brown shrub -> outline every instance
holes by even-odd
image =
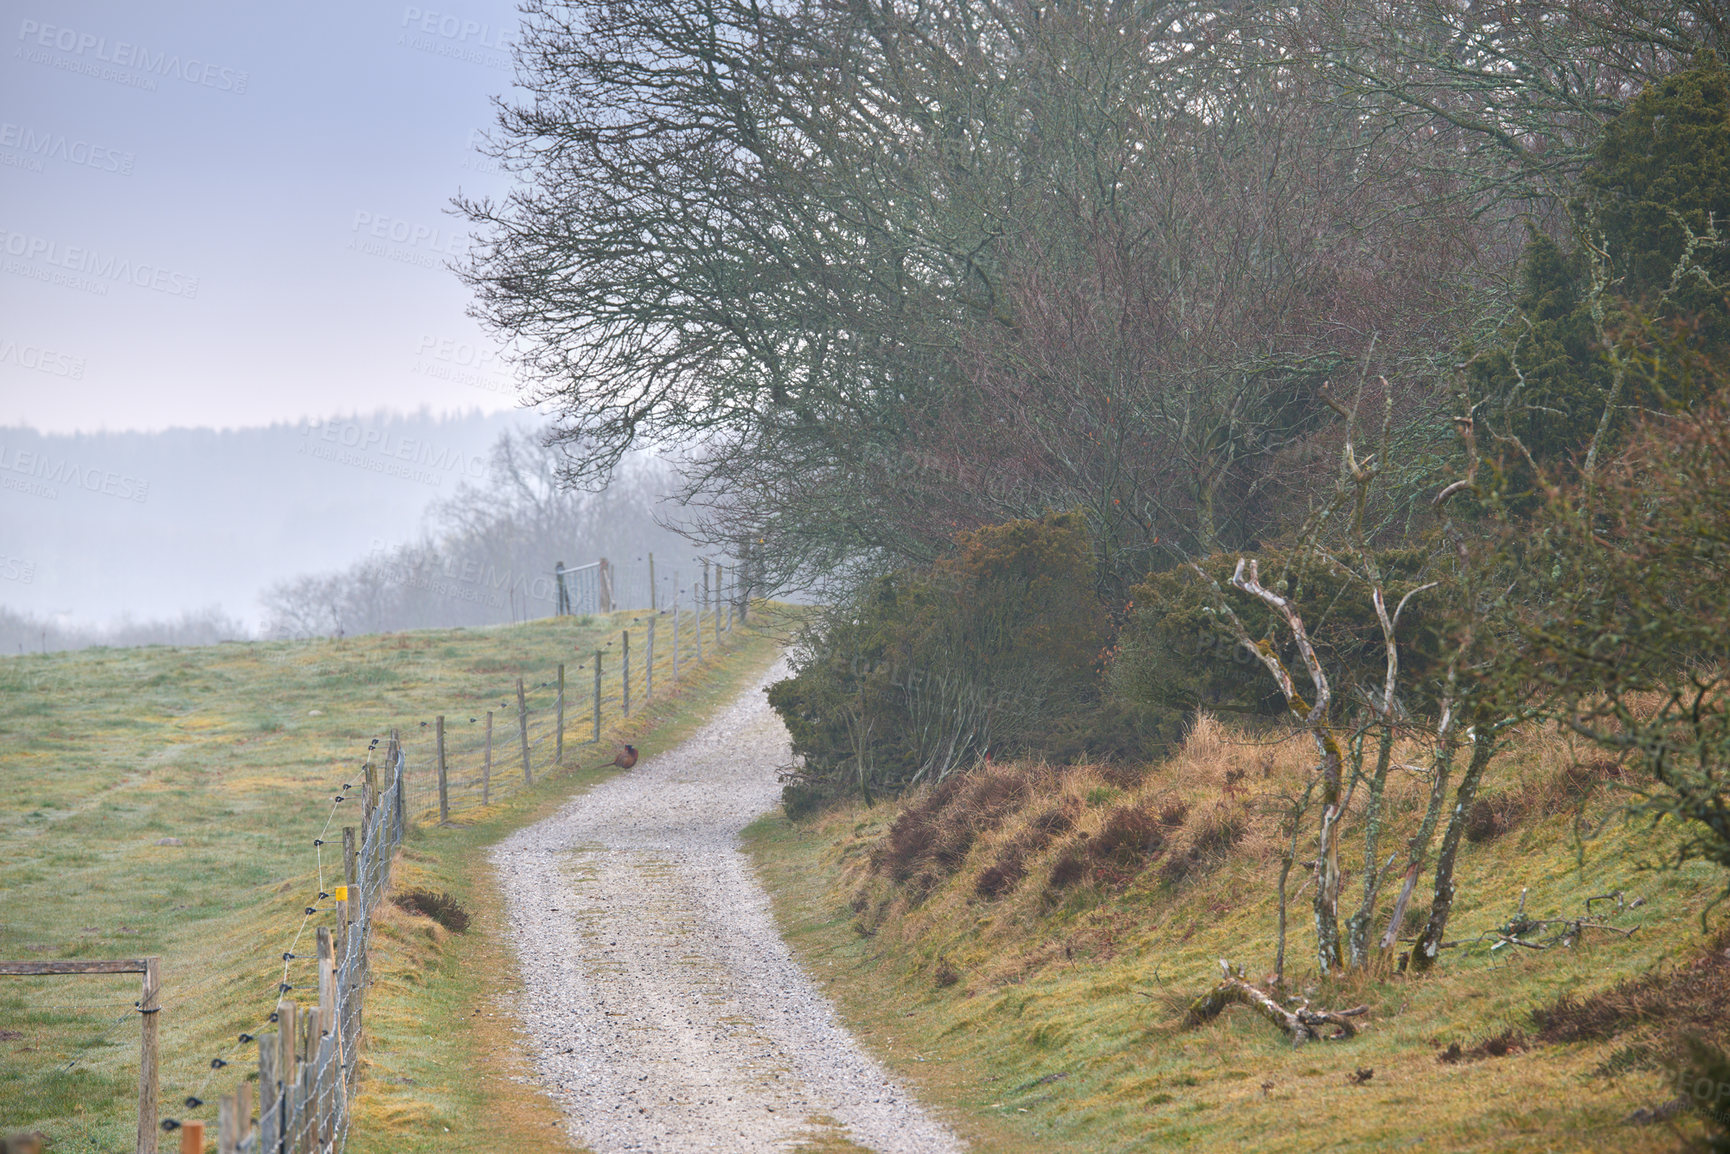
[[[1205,859],[1221,856],[1237,845],[1247,831],[1247,822],[1243,813],[1238,809],[1221,805],[1213,807],[1192,836],[1191,852]]]
[[[994,899],[1012,891],[1026,875],[1025,857],[1018,843],[1010,843],[999,855],[995,862],[982,871],[974,886],[977,896]]]
[[[1470,843],[1479,844],[1493,839],[1506,832],[1510,824],[1504,814],[1505,798],[1482,797],[1475,800],[1468,811],[1464,834]]]
[[[1248,830],[1248,822],[1242,811],[1228,804],[1219,804],[1210,809],[1195,827],[1188,846],[1183,851],[1170,854],[1159,872],[1163,881],[1175,885],[1213,865],[1242,840]]]
[[[1065,889],[1081,880],[1088,873],[1088,866],[1077,847],[1066,850],[1059,856],[1052,869],[1049,880],[1049,890],[1054,891]]]
[[[1623,979],[1604,991],[1582,997],[1565,993],[1549,1006],[1533,1010],[1532,1017],[1539,1041],[1554,1044],[1605,1040],[1633,1027],[1659,1018],[1666,1012],[1670,982],[1666,975],[1655,972]]]
[[[1069,808],[1059,805],[1047,809],[1035,816],[1020,833],[1001,848],[995,860],[981,874],[975,884],[975,893],[981,897],[993,899],[1013,891],[1026,876],[1028,859],[1043,851],[1055,838],[1073,828],[1074,817]]]
[[[1007,816],[1025,804],[1031,793],[1029,775],[1021,771],[996,769],[963,775],[966,787],[958,798],[961,815],[981,830],[995,828]]]
[[[465,932],[470,922],[470,916],[450,894],[419,887],[414,887],[393,894],[391,900],[400,908],[410,913],[430,918],[446,929],[458,933]]]
[[[956,845],[956,829],[947,827],[942,818],[945,810],[961,791],[965,781],[964,775],[955,775],[940,784],[904,809],[893,822],[878,853],[873,853],[873,867],[887,871],[895,882],[906,882],[928,859],[954,856],[957,848],[963,856],[971,841],[970,834],[964,837],[964,844]]]
[[[1600,759],[1587,763],[1572,762],[1549,776],[1523,782],[1516,788],[1477,799],[1467,814],[1466,837],[1474,845],[1493,840],[1525,822],[1549,817],[1576,809],[1586,801],[1602,781],[1620,778],[1621,770],[1614,762]]]
[[[1624,1048],[1638,1066],[1682,1068],[1697,1058],[1693,1048],[1698,1039],[1722,1037],[1725,1022],[1730,1020],[1730,959],[1724,946],[1730,934],[1723,934],[1688,965],[1626,978],[1601,991],[1584,996],[1566,994],[1532,1013],[1538,1043],[1598,1042],[1625,1034],[1634,1034],[1635,1044]]]
[[[1117,807],[1110,813],[1101,829],[1089,842],[1089,854],[1098,859],[1109,860],[1121,865],[1134,865],[1159,853],[1165,843],[1165,835],[1156,818],[1141,806],[1132,804]]]
[[[994,767],[951,776],[903,809],[871,856],[871,868],[922,895],[961,869],[978,837],[1001,825],[1005,819],[1029,801],[1034,771]]]

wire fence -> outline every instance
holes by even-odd
[[[550,582],[555,615],[592,615],[628,610],[662,612],[682,604],[688,614],[694,605],[725,615],[727,603],[742,604],[749,591],[749,582],[741,577],[739,564],[697,558],[684,565],[663,558],[658,568],[654,554],[616,559],[603,558],[578,566],[555,565]]]
[[[628,717],[723,652],[735,624],[734,607],[717,597],[708,607],[642,612],[580,664],[569,681],[565,665],[532,686],[523,677],[498,697],[499,706],[439,715],[371,742],[358,781],[343,782],[314,845],[316,887],[282,953],[282,968],[269,1017],[210,1059],[201,1083],[181,1100],[182,1116],[165,1119],[162,1129],[181,1132],[181,1150],[205,1150],[207,1121],[192,1116],[207,1107],[207,1090],[252,1056],[259,1072],[216,1100],[217,1147],[220,1154],[335,1154],[347,1146],[362,1038],[373,914],[389,896],[391,864],[408,827],[451,822],[452,815],[489,805],[569,767],[578,749],[599,744],[611,724]],[[344,825],[338,818],[359,808],[359,826]]]
[[[382,761],[374,759],[380,740],[372,741],[358,782],[346,782],[334,797],[323,829],[314,842],[317,889],[281,955],[282,967],[269,1017],[209,1059],[203,1081],[176,1105],[188,1113],[162,1121],[164,1131],[180,1131],[180,1149],[204,1151],[207,1122],[189,1115],[205,1106],[210,1086],[255,1051],[258,1073],[254,1114],[254,1083],[247,1079],[217,1102],[217,1145],[222,1154],[302,1154],[341,1150],[347,1141],[350,1104],[358,1072],[373,913],[388,894],[392,863],[407,827],[404,799],[406,757],[395,736],[386,741]],[[341,826],[340,842],[329,837],[345,802],[359,804],[359,826]],[[140,1154],[156,1148],[140,1139]],[[314,947],[305,951],[309,930]]]
[[[460,711],[421,719],[402,736],[409,751],[406,792],[409,815],[416,820],[449,821],[466,811],[491,805],[532,784],[548,771],[570,767],[582,747],[598,745],[611,724],[634,715],[720,651],[731,635],[736,620],[731,603],[720,602],[703,609],[674,608],[637,614],[613,637],[573,666],[559,665],[541,681],[519,680],[494,698]]]

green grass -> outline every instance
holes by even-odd
[[[554,620],[487,630],[430,631],[309,643],[252,643],[193,648],[106,649],[0,658],[0,955],[15,960],[162,956],[163,1115],[214,1118],[214,1105],[184,1107],[189,1094],[212,1102],[255,1066],[255,1054],[237,1036],[265,1028],[283,963],[320,881],[314,837],[338,838],[346,812],[331,799],[354,780],[372,740],[401,727],[423,805],[429,796],[430,740],[418,723],[442,712],[452,717],[451,774],[476,776],[473,712],[508,702],[511,712],[497,719],[495,762],[502,802],[482,811],[474,788],[457,790],[454,818],[469,829],[416,833],[408,851],[473,840],[589,779],[574,771],[524,790],[515,740],[515,678],[525,677],[532,710],[545,711],[556,663],[569,665],[566,766],[602,760],[589,745],[588,676],[575,667],[631,623],[633,614]],[[136,1125],[137,980],[118,978],[0,978],[0,1130],[41,1129],[60,1153],[129,1148]],[[687,690],[732,676],[773,643],[741,633],[734,653],[688,675]],[[608,741],[622,733],[614,685],[604,720]],[[324,848],[324,888],[340,878],[340,852]],[[542,739],[533,753],[537,774],[551,762],[551,741]],[[657,662],[657,690],[671,689],[664,651]],[[296,960],[289,981],[306,983],[307,964]],[[213,1074],[212,1057],[233,1063]]]
[[[1533,1029],[1529,1013],[1565,992],[1595,992],[1623,976],[1689,962],[1705,945],[1698,916],[1723,879],[1702,864],[1667,873],[1642,871],[1640,861],[1661,851],[1642,827],[1613,822],[1595,839],[1577,841],[1569,814],[1546,818],[1465,850],[1453,931],[1467,939],[1509,920],[1524,887],[1533,916],[1578,915],[1587,897],[1620,889],[1645,900],[1613,921],[1641,929],[1631,937],[1592,932],[1579,947],[1542,952],[1470,946],[1448,951],[1439,973],[1421,978],[1384,973],[1321,986],[1318,1002],[1372,1007],[1368,1026],[1357,1040],[1293,1048],[1264,1021],[1237,1007],[1200,1029],[1181,1028],[1186,1003],[1217,981],[1222,956],[1260,978],[1272,961],[1275,904],[1267,843],[1247,844],[1214,867],[1175,885],[1149,866],[1123,886],[1086,883],[1055,893],[1044,887],[1055,846],[1012,894],[993,901],[976,895],[973,882],[1020,825],[981,836],[959,872],[917,903],[866,864],[901,807],[848,804],[797,824],[769,815],[747,830],[747,842],[789,942],[859,1036],[978,1148],[995,1151],[1338,1150],[1675,1150],[1700,1127],[1690,1115],[1664,1126],[1628,1126],[1624,1118],[1673,1096],[1657,1070],[1611,1073],[1621,1041],[1540,1047],[1508,1057],[1458,1065],[1438,1063],[1437,1050],[1453,1040],[1467,1045],[1511,1026]],[[1302,989],[1304,950],[1313,937],[1302,899],[1294,911],[1289,977]],[[1097,831],[1108,798],[1091,796],[1085,772],[1069,791],[1082,812],[1077,829]],[[1174,783],[1156,767],[1146,790],[1187,789],[1192,813],[1199,813],[1204,783]],[[1607,815],[1620,801],[1600,797],[1591,815]],[[1375,1071],[1362,1085],[1347,1080],[1359,1067]]]

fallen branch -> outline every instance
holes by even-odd
[[[1613,900],[1617,901],[1619,913],[1622,904],[1621,891],[1586,899],[1587,916],[1582,918],[1532,919],[1525,915],[1527,891],[1522,889],[1517,914],[1513,920],[1495,930],[1479,935],[1475,942],[1495,938],[1492,951],[1511,945],[1537,950],[1546,950],[1557,946],[1569,948],[1579,941],[1586,929],[1601,930],[1630,937],[1638,931],[1639,925],[1629,928],[1616,927],[1590,918],[1591,902]],[[1533,939],[1533,935],[1552,926],[1561,926],[1560,930],[1545,937]]]
[[[1245,1005],[1289,1035],[1295,1048],[1313,1039],[1344,1040],[1355,1036],[1358,1028],[1351,1019],[1367,1013],[1367,1005],[1341,1011],[1312,1008],[1305,998],[1288,999],[1293,1005],[1284,1005],[1268,992],[1248,982],[1225,961],[1220,960],[1224,976],[1218,985],[1192,1002],[1185,1019],[1185,1028],[1192,1028],[1213,1020],[1231,1003]],[[1332,1033],[1322,1032],[1332,1026]]]

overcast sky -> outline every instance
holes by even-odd
[[[468,292],[444,266],[466,243],[466,228],[446,211],[452,194],[499,191],[503,180],[473,150],[475,133],[492,122],[490,98],[508,92],[516,13],[510,0],[462,0],[461,7],[303,1],[292,5],[182,0],[169,5],[69,0],[0,1],[0,425],[27,423],[45,431],[150,430],[176,426],[245,426],[381,408],[497,411],[515,405],[508,375],[466,310]]]

